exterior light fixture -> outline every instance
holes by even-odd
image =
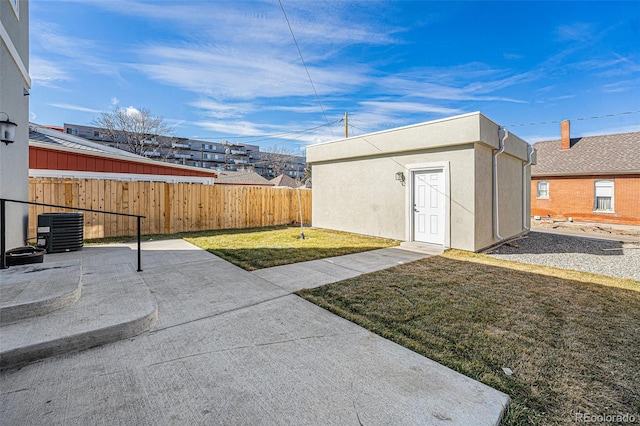
[[[15,131],[17,127],[17,124],[9,121],[9,115],[5,112],[0,112],[0,114],[6,115],[6,120],[0,122],[0,140],[6,144],[13,143],[15,139]]]
[[[395,175],[395,180],[401,182],[403,185],[405,182],[405,177],[403,172],[397,172]]]

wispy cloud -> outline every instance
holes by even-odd
[[[597,136],[605,134],[614,134],[634,132],[640,132],[640,123],[635,125],[623,126],[609,126],[605,128],[598,129],[597,131],[592,131],[584,132],[581,136],[585,137],[590,136]]]
[[[144,73],[152,79],[199,94],[205,94],[216,99],[235,99],[274,98],[290,96],[308,96],[314,94],[304,68],[295,56],[283,59],[287,56],[272,50],[246,50],[241,46],[230,47],[214,45],[163,46],[157,45],[140,48],[140,57],[150,61],[134,64],[130,66]],[[323,68],[309,65],[309,69],[318,91],[324,95],[342,93],[364,83],[368,78],[356,69]]]
[[[252,144],[276,144],[280,143],[287,144],[294,140],[300,146],[337,139],[336,135],[341,135],[340,131],[332,133],[326,123],[320,123],[316,121],[300,122],[294,122],[277,125],[234,120],[204,121],[191,123],[210,133],[205,133],[193,136],[194,138],[213,139],[223,139],[228,138],[234,141]],[[283,132],[282,128],[291,130]],[[338,129],[334,122],[334,129]]]
[[[89,39],[83,38],[68,37],[61,34],[64,30],[57,25],[52,23],[39,20],[33,20],[30,24],[31,43],[34,48],[45,51],[50,51],[56,55],[60,55],[68,57],[80,57],[86,52],[96,48],[96,44]]]
[[[568,95],[563,95],[552,97],[547,100],[551,101],[557,101],[562,100],[571,99],[576,97],[576,94],[566,94]]]
[[[280,111],[312,116],[317,119],[321,112],[281,10],[271,2],[162,3],[113,0],[109,2],[97,2],[97,6],[114,13],[170,22],[183,36],[166,42],[140,43],[128,49],[134,59],[129,61],[127,68],[141,73],[152,80],[193,93],[197,96],[189,103],[197,116],[205,118],[195,124],[207,130],[226,134],[249,135],[265,133],[263,124],[250,122],[256,111]],[[348,61],[342,64],[339,58],[351,50],[403,43],[402,35],[407,29],[383,23],[379,18],[379,4],[366,3],[357,8],[351,3],[335,3],[285,2],[285,8],[316,89],[328,114],[333,116],[344,111],[344,97],[362,93],[364,98],[374,98],[368,102],[354,103],[350,110],[358,116],[379,123],[408,124],[407,120],[459,113],[461,108],[447,105],[453,102],[478,101],[493,101],[519,103],[527,101],[502,94],[505,89],[534,80],[537,76],[532,73],[519,73],[475,62],[448,67],[427,67],[389,73],[376,68],[377,63]],[[376,94],[384,94],[386,98],[376,100]],[[314,135],[312,139],[317,142],[319,136]],[[444,101],[442,106],[433,101]]]
[[[56,108],[77,111],[81,112],[94,113],[100,113],[104,111],[96,109],[81,106],[63,103],[52,103],[48,105],[55,107]]]
[[[502,96],[495,95],[494,92],[524,81],[525,76],[514,76],[503,79],[489,80],[482,82],[460,82],[459,85],[452,84],[446,85],[425,80],[412,76],[398,74],[380,79],[378,82],[383,90],[387,93],[395,93],[399,95],[428,99],[462,101],[498,101],[520,103],[526,102],[525,100]]]
[[[32,56],[30,59],[30,75],[34,85],[46,87],[58,87],[59,83],[72,80],[72,78],[67,71],[56,62],[52,61],[36,56]]]
[[[293,113],[308,114],[317,114],[320,110],[319,106],[316,104],[314,105],[304,106],[289,106],[271,105],[267,105],[260,109],[271,111],[281,111]]]
[[[205,116],[218,119],[224,119],[241,117],[255,110],[254,104],[250,103],[238,103],[220,102],[209,99],[201,99],[190,103],[190,105],[202,111]]]
[[[607,93],[626,93],[635,94],[635,96],[640,96],[640,78],[635,78],[637,79],[622,80],[607,84],[602,86],[602,92]]]
[[[186,36],[197,33],[211,40],[232,40],[236,43],[291,45],[292,41],[280,7],[270,1],[237,2],[223,1],[209,3],[205,2],[146,2],[111,0],[107,2],[96,2],[95,5],[115,13],[149,19],[170,21],[175,26],[182,29]],[[390,44],[400,42],[393,35],[405,29],[383,26],[376,17],[379,12],[374,1],[354,9],[353,3],[341,2],[326,3],[306,2],[285,2],[285,9],[299,42],[312,41],[314,45],[346,44]],[[255,34],[260,34],[260,38],[256,39]]]
[[[271,133],[275,130],[266,126],[262,127],[256,123],[245,121],[233,120],[235,121],[225,120],[220,121],[204,121],[194,122],[193,124],[207,131],[213,132],[217,135],[226,136],[230,135],[239,136],[259,136]]]
[[[118,77],[120,65],[104,58],[107,54],[105,46],[86,38],[67,36],[63,33],[68,29],[61,28],[57,25],[39,20],[35,20],[30,23],[30,30],[32,50],[32,57],[37,61],[45,62],[67,76],[67,80],[71,80],[73,75],[79,71]]]
[[[602,77],[613,78],[632,75],[636,75],[640,73],[640,62],[637,58],[627,57],[614,53],[610,56],[605,58],[595,58],[583,61],[580,61],[570,65],[571,68],[579,70],[595,72],[597,76]]]
[[[461,112],[461,110],[456,108],[447,108],[423,103],[411,102],[376,101],[364,101],[359,104],[366,109],[375,113],[387,115],[394,114],[407,114],[424,113],[447,114],[456,114]]]
[[[503,57],[508,60],[518,60],[524,58],[524,55],[511,52],[503,52]]]
[[[563,41],[584,41],[593,37],[594,28],[591,24],[587,23],[579,22],[560,26],[556,29],[556,33],[558,40]]]
[[[577,130],[572,126],[572,137],[584,137],[623,133],[640,131],[640,124],[633,125],[626,125],[622,126],[610,125],[606,125],[606,127],[599,126],[596,130],[583,131]],[[560,139],[560,131],[558,123],[551,125],[547,125],[547,127],[552,127],[558,131],[549,130],[545,133],[537,133],[529,134],[526,140],[531,144],[543,141],[558,140]],[[518,128],[516,126],[513,130],[517,132]]]

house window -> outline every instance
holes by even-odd
[[[594,204],[594,210],[597,212],[614,212],[614,185],[613,181],[607,180],[595,181]]]
[[[549,183],[546,181],[539,181],[537,184],[537,198],[540,199],[548,199],[549,197]]]

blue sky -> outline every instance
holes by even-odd
[[[281,0],[317,93],[316,97],[278,1],[150,1],[116,0],[76,1],[30,0],[31,49],[30,72],[33,82],[30,99],[31,121],[41,124],[90,124],[100,112],[117,107],[147,108],[171,125],[176,136],[218,141],[222,140],[288,148],[297,151],[308,144],[342,138],[344,125],[337,122],[348,111],[352,136],[479,110],[528,142],[559,138],[559,124],[553,122],[568,118],[572,120],[572,137],[640,130],[640,10],[640,2],[535,2],[303,1]],[[619,114],[613,117],[585,120],[574,119]]]

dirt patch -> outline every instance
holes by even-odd
[[[607,224],[560,221],[555,221],[548,219],[532,220],[532,230],[540,229],[553,230],[575,234],[579,235],[582,234],[586,236],[601,236],[622,237],[626,239],[634,239],[640,241],[640,226],[609,225]]]

